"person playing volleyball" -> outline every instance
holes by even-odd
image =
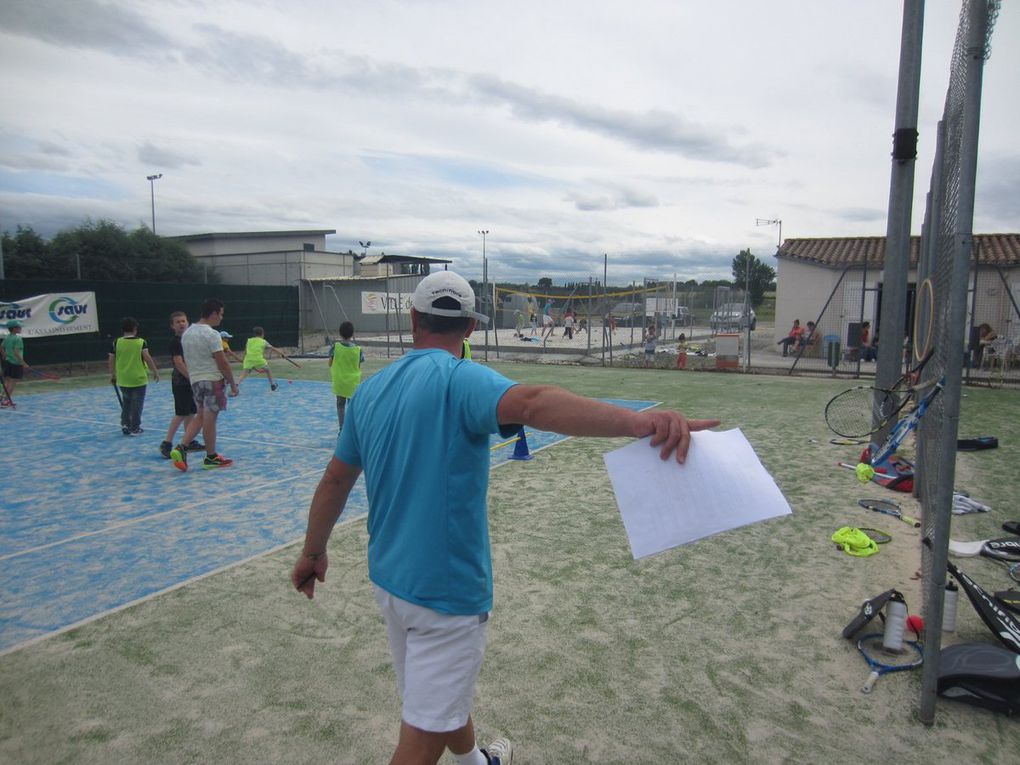
[[[491,434],[514,435],[523,426],[575,436],[649,437],[662,458],[685,462],[692,431],[714,427],[718,420],[689,420],[676,410],[635,412],[574,394],[550,385],[518,385],[489,367],[459,359],[463,341],[485,317],[474,311],[476,298],[466,279],[448,270],[426,275],[414,290],[410,315],[414,349],[362,383],[350,402],[336,449],[313,496],[303,548],[291,572],[291,585],[311,599],[317,582],[324,582],[328,567],[327,542],[351,491],[363,471],[368,498],[368,572],[387,630],[402,707],[399,737],[391,763],[436,763],[448,747],[460,765],[508,765],[514,756],[510,740],[499,738],[483,751],[475,743],[471,709],[483,658],[493,597],[492,569],[488,531],[487,500]]]

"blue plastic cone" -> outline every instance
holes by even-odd
[[[513,454],[511,455],[510,459],[524,461],[533,459],[529,452],[526,438],[526,434],[522,426],[519,431]]]

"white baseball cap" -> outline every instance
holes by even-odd
[[[462,276],[451,271],[438,271],[428,275],[417,285],[412,298],[412,305],[418,313],[449,317],[462,317],[473,318],[482,323],[488,324],[489,318],[473,310],[475,303],[475,295],[470,285]],[[434,303],[443,298],[450,298],[458,304],[459,308],[436,307]]]
[[[233,336],[228,332],[222,329],[219,333],[222,338],[228,339],[232,339]]]

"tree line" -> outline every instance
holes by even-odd
[[[218,282],[214,272],[206,274],[203,267],[180,242],[159,237],[146,227],[142,226],[130,232],[110,220],[88,221],[80,225],[62,230],[47,241],[30,227],[19,226],[14,234],[4,231],[2,238],[4,277],[12,279],[75,279],[109,281],[194,282]]]

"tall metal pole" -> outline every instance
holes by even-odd
[[[782,245],[782,220],[777,218],[768,219],[756,218],[756,226],[769,225],[778,225],[777,255]],[[750,322],[750,310],[746,310],[747,326],[747,350],[745,364],[745,371],[749,371],[750,367],[750,339],[751,335]],[[745,294],[748,294],[750,289],[750,257],[748,257],[748,265],[747,290]]]
[[[152,216],[152,224],[151,228],[154,235],[156,233],[155,222],[154,190],[154,181],[163,177],[161,172],[160,174],[156,174],[145,176],[150,183],[151,210]]]
[[[487,272],[486,240],[489,230],[478,230],[477,233],[481,235],[483,240],[483,291],[485,295],[482,308],[482,313],[488,316],[487,305],[489,301],[489,294]],[[485,326],[484,336],[485,338],[485,359],[488,363],[489,327],[488,322]],[[490,316],[490,324],[494,317]]]
[[[900,375],[906,326],[907,293],[910,251],[910,232],[918,133],[917,128],[921,65],[924,7],[924,0],[904,0],[899,72],[886,239],[882,282],[878,353],[875,384],[877,388],[891,388]],[[875,435],[876,442],[881,443],[887,438],[891,423]]]

